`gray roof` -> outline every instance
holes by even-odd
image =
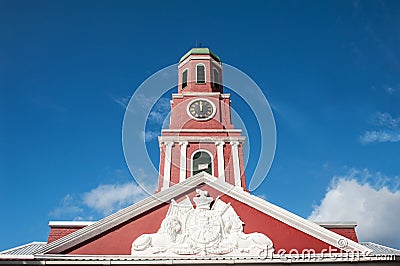
[[[46,242],[33,242],[26,244],[13,248],[0,252],[0,255],[33,255],[35,251],[42,247],[46,245]]]
[[[42,247],[43,247],[48,243],[44,242],[33,242],[26,244],[16,247],[3,251],[0,252],[0,255],[32,255],[36,252],[35,251]],[[384,254],[393,255],[400,255],[400,250],[399,250],[378,244],[371,242],[360,242],[360,244],[374,251],[370,254],[373,255],[380,255]]]
[[[360,244],[372,250],[373,252],[372,251],[371,255],[395,255],[399,256],[400,254],[400,250],[399,250],[385,246],[378,244],[370,242],[360,242]]]

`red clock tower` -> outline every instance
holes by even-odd
[[[183,181],[200,172],[205,171],[213,176],[231,184],[245,189],[246,184],[245,180],[243,154],[243,146],[245,139],[240,129],[235,129],[231,121],[231,106],[230,95],[223,93],[222,76],[222,64],[220,58],[207,48],[193,48],[180,59],[178,66],[178,92],[172,95],[170,123],[169,128],[162,130],[162,134],[159,138],[160,150],[160,159],[158,192]]]

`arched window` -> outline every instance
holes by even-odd
[[[219,86],[221,82],[220,83],[220,78],[218,70],[215,68],[213,68],[213,87],[215,88]]]
[[[182,88],[180,89],[183,89],[187,86],[188,82],[188,69],[185,69],[182,73]]]
[[[202,84],[206,83],[205,69],[205,65],[203,64],[198,64],[196,67],[196,83],[198,83]]]
[[[202,150],[195,152],[192,156],[192,175],[194,175],[203,171],[207,172],[211,175],[213,175],[212,166],[212,159],[211,155],[208,151]]]

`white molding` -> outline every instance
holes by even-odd
[[[71,265],[75,264],[82,265],[167,265],[171,264],[184,265],[226,265],[230,264],[249,265],[282,265],[299,264],[308,265],[313,264],[317,265],[329,263],[349,265],[367,265],[371,266],[380,265],[384,262],[399,260],[399,256],[392,255],[382,256],[376,255],[353,257],[343,252],[343,254],[312,254],[307,257],[295,254],[291,255],[275,255],[271,258],[262,259],[258,258],[251,258],[232,256],[233,257],[226,256],[222,258],[210,256],[195,258],[178,257],[174,258],[154,258],[147,256],[115,255],[76,255],[60,254],[25,256],[6,256],[0,255],[0,259],[9,260],[4,263],[19,265]]]
[[[187,92],[183,91],[180,93],[176,93],[172,94],[172,97],[173,99],[178,98],[182,98],[185,96],[191,97],[206,96],[211,96],[209,97],[216,96],[220,96],[220,98],[230,98],[230,94],[229,93],[211,92]]]
[[[22,263],[17,263],[21,260],[25,260],[32,261],[36,258],[35,257],[34,255],[18,255],[4,254],[0,254],[0,260],[0,264],[4,264],[1,261],[5,261],[9,260],[13,262],[12,263],[11,265],[21,264],[22,265],[30,264],[39,265],[43,265],[46,263],[38,264],[37,262],[33,263],[34,262],[28,263],[25,262],[25,261]]]
[[[191,54],[193,55],[190,55],[184,60],[180,63],[178,65],[178,69],[180,68],[187,63],[192,60],[210,60],[210,62],[216,63],[218,65],[222,67],[222,63],[217,61],[210,55],[197,55]]]
[[[180,93],[172,94],[172,100],[171,100],[173,103],[173,99],[179,99],[183,98],[183,96],[182,92]]]
[[[189,57],[185,59],[185,60],[178,64],[178,69],[182,67],[184,65],[190,61]]]
[[[180,143],[179,141],[180,151],[180,167],[179,165],[180,171],[180,182],[184,181],[186,179],[187,163],[187,157],[186,159],[187,153],[187,148],[188,142],[186,141],[181,141]]]
[[[211,119],[215,116],[216,112],[216,108],[215,104],[211,101],[207,99],[203,98],[196,98],[192,100],[187,104],[187,105],[186,109],[188,116],[198,121],[207,121]],[[203,101],[207,102],[211,104],[213,108],[212,114],[210,116],[203,118],[197,118],[190,113],[190,106],[197,101]]]
[[[51,229],[52,227],[63,228],[71,228],[82,227],[90,225],[96,223],[93,221],[49,221],[48,225]]]
[[[370,254],[373,250],[322,227],[315,223],[294,214],[282,208],[272,204],[241,189],[220,180],[210,175],[203,171],[196,175],[189,178],[182,182],[160,192],[155,195],[150,196],[99,221],[94,224],[85,227],[77,231],[50,243],[36,252],[36,254],[53,253],[60,253],[111,229],[157,206],[189,191],[199,185],[203,183],[245,204],[290,226],[322,241],[334,247],[348,251],[356,251],[365,254]],[[347,245],[344,249],[339,247],[339,240],[347,239]]]
[[[174,142],[168,141],[164,141],[165,149],[164,163],[164,167],[163,184],[161,190],[163,190],[169,187],[170,187],[171,172],[172,156],[172,148],[174,144]]]
[[[342,221],[332,222],[334,221],[321,222],[317,221],[319,222],[314,222],[317,224],[325,228],[355,228],[357,225],[358,224],[354,221],[348,221],[340,222]]]
[[[240,163],[239,156],[238,145],[241,143],[238,141],[232,141],[234,140],[230,141],[232,153],[232,159],[234,171],[234,175],[235,185],[239,187],[240,187],[244,186],[242,185]]]
[[[175,142],[187,141],[189,142],[210,143],[214,143],[217,141],[229,142],[233,141],[237,141],[241,144],[244,144],[246,138],[243,136],[231,137],[223,136],[217,137],[197,136],[160,136],[159,138],[158,136],[159,142],[164,142],[168,141]]]
[[[172,98],[182,98],[185,96],[189,97],[202,96],[220,96],[220,98],[230,98],[230,94],[229,93],[211,92],[181,92],[183,93],[178,93],[172,94]]]
[[[161,132],[164,132],[169,133],[167,132],[176,133],[181,133],[179,132],[188,133],[196,132],[205,133],[211,133],[209,132],[216,133],[242,133],[242,130],[240,129],[162,129]]]
[[[217,150],[218,168],[218,178],[223,179],[221,180],[226,181],[225,175],[225,171],[224,152],[224,148],[225,142],[223,141],[216,141],[215,144],[217,146]]]

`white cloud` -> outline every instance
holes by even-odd
[[[153,108],[153,111],[150,112],[148,116],[148,119],[150,123],[158,124],[162,124],[168,115],[168,114],[170,110],[170,100],[167,98],[160,98],[157,102]]]
[[[146,95],[138,93],[139,94],[135,94],[133,98],[130,97],[132,96],[127,96],[117,97],[111,96],[112,100],[123,108],[126,109],[129,107],[128,111],[133,111],[133,109],[136,109],[147,110],[153,106],[153,104],[155,104],[157,100],[155,97],[147,97]],[[133,102],[129,105],[129,103],[131,98]]]
[[[152,131],[148,130],[145,132],[146,131],[142,131],[140,135],[141,139],[147,142],[155,139],[160,135],[160,132],[158,131]]]
[[[50,217],[58,219],[60,218],[69,217],[74,217],[83,213],[83,209],[81,207],[77,206],[75,198],[70,194],[66,194],[68,195],[65,195],[61,202],[59,206],[52,210],[49,214]]]
[[[156,101],[157,100],[156,97],[150,97],[143,94],[138,93],[136,94],[135,94],[133,98],[134,104],[136,106],[140,107],[144,109],[147,109],[151,108]]]
[[[130,98],[131,97],[114,97],[112,96],[113,101],[118,104],[125,109],[127,108]]]
[[[396,85],[398,86],[385,86],[387,85],[383,86],[383,88],[388,94],[393,95],[398,94],[396,93],[400,92],[400,86]]]
[[[381,126],[394,130],[400,129],[400,117],[394,118],[392,117],[390,113],[383,113],[379,112],[375,114],[374,119],[374,123],[379,126]]]
[[[147,110],[151,109],[151,111],[148,115],[148,123],[163,125],[162,124],[167,117],[170,110],[170,99],[165,97],[157,99],[154,97],[147,97],[142,94],[137,94],[132,98],[133,102],[129,105],[131,98],[129,97],[117,97],[111,96],[112,100],[123,108],[129,111],[133,111],[133,107],[136,109]]]
[[[166,114],[162,112],[158,111],[154,111],[150,112],[150,113],[148,117],[149,121],[150,121],[157,124],[161,124],[164,120],[166,118]]]
[[[126,207],[146,197],[155,190],[157,184],[143,183],[144,189],[132,181],[133,182],[121,182],[105,184],[101,184],[89,191],[75,195],[67,194],[58,205],[56,208],[49,213],[49,217],[65,220],[95,220]],[[146,181],[151,180],[150,176],[143,168],[135,167],[135,173],[137,174]],[[124,178],[123,170],[118,169],[114,171],[118,179]]]
[[[106,215],[118,210],[142,199],[146,197],[147,195],[145,191],[137,185],[130,183],[126,183],[124,184],[110,184],[100,185],[96,188],[90,191],[83,194],[83,203],[89,207],[93,209]]]
[[[160,131],[156,129],[161,128],[162,128],[162,126],[165,122],[169,116],[168,116],[170,109],[170,100],[167,98],[160,98],[156,103],[149,114],[147,119],[150,126],[146,131],[144,131],[140,132],[140,136],[142,140],[146,141],[150,141],[155,139],[160,135]]]
[[[372,241],[400,248],[400,229],[398,221],[400,214],[400,201],[399,180],[398,176],[390,178],[379,173],[372,173],[366,169],[360,171],[353,168],[347,176],[335,176],[332,181],[325,196],[319,205],[314,207],[309,219],[315,221],[355,221],[358,223],[357,230],[360,241]]]
[[[359,139],[362,144],[367,144],[375,142],[400,142],[400,117],[394,117],[389,113],[385,113],[377,112],[374,116],[371,122],[377,129],[364,131]]]
[[[378,131],[374,130],[372,131],[366,131],[360,138],[361,143],[366,144],[374,142],[396,142],[400,141],[400,132],[388,131],[382,131],[384,130]]]

